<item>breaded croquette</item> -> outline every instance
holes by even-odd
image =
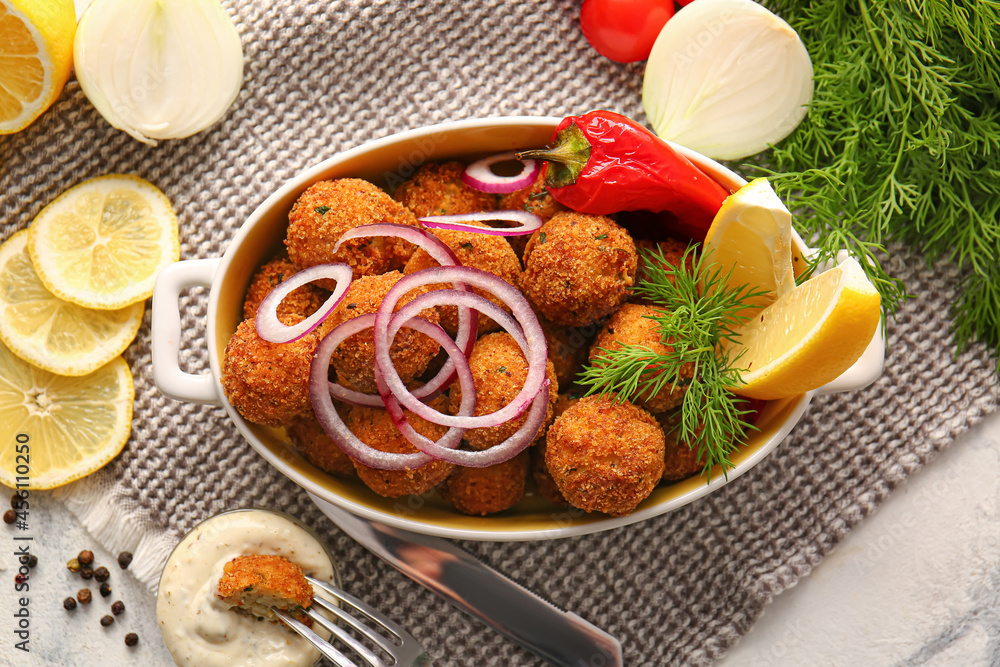
[[[459,162],[425,163],[410,179],[399,185],[393,194],[393,198],[404,205],[418,217],[472,213],[493,210],[496,205],[496,196],[473,189],[465,184],[461,178],[466,166]]]
[[[352,388],[365,393],[373,393],[377,391],[374,373],[374,335],[369,329],[350,336],[340,344],[331,357],[331,366],[336,370],[338,380]],[[402,277],[401,273],[395,271],[376,276],[365,276],[354,280],[342,300],[318,329],[321,337],[340,324],[361,315],[377,312],[386,294]],[[421,374],[438,352],[440,345],[427,336],[404,327],[399,330],[390,349],[391,358],[404,384],[408,383]],[[426,286],[412,290],[397,303],[396,311],[417,296],[430,290]],[[418,316],[434,324],[440,323],[437,308],[421,310]]]
[[[262,266],[252,278],[244,303],[244,319],[255,319],[260,304],[267,295],[276,287],[298,271],[294,264],[287,258],[276,258]],[[297,288],[287,295],[277,307],[278,318],[283,324],[291,326],[307,318],[323,304],[327,295],[320,289],[310,283]]]
[[[377,223],[391,223],[418,226],[414,214],[376,186],[361,179],[345,178],[332,181],[321,181],[309,187],[294,204],[289,214],[289,224],[285,243],[291,261],[300,269],[331,262],[345,262],[353,268],[355,278],[401,269],[414,250],[414,246],[398,237],[367,237],[348,240],[335,255],[331,250],[345,232],[358,226]],[[316,283],[327,289],[334,289],[335,282],[325,279]]]
[[[656,257],[655,262],[663,268],[679,266],[689,245],[674,238],[668,238],[661,241],[654,241],[646,239],[635,241],[639,256],[636,277],[636,284],[644,280],[650,280],[646,270],[646,263],[643,254],[651,254]],[[689,273],[693,268],[695,257],[695,253],[690,253],[686,265]],[[661,255],[663,261],[658,260]]]
[[[544,174],[541,170],[531,186],[504,195],[500,200],[498,208],[504,210],[524,210],[539,216],[544,223],[557,213],[568,210],[566,207],[549,195],[544,183]],[[522,258],[530,235],[519,235],[506,237],[518,257]]]
[[[548,354],[548,358],[553,364],[560,388],[567,389],[573,385],[575,378],[588,358],[589,348],[595,337],[599,328],[596,323],[586,325],[578,327],[572,327],[555,324],[539,313],[538,318],[546,339]]]
[[[664,433],[650,413],[627,402],[615,403],[613,399],[589,395],[567,409],[549,429],[546,439],[546,466],[560,491],[570,504],[586,511],[599,511],[615,516],[623,516],[632,512],[652,491],[662,477],[664,466]]]
[[[557,214],[533,234],[525,250],[522,290],[542,314],[554,323],[572,326],[586,325],[611,313],[628,298],[630,289],[634,283],[637,261],[636,247],[628,233],[608,217],[585,215],[573,212],[565,212]]]
[[[528,364],[519,346],[510,335],[503,331],[486,335],[476,341],[469,359],[469,365],[475,382],[476,396],[475,416],[492,413],[506,406],[516,397],[523,387],[528,373]],[[473,450],[485,450],[504,441],[511,436],[525,423],[527,413],[494,427],[469,429],[465,434],[465,440]],[[545,426],[551,422],[553,408],[558,395],[558,383],[552,363],[548,361],[546,365],[546,374],[549,380],[549,402],[545,424],[539,433],[544,434]],[[449,408],[453,415],[461,405],[462,392],[460,384],[456,382],[449,391]]]
[[[519,287],[522,273],[520,263],[510,246],[502,237],[472,232],[433,229],[428,231],[445,243],[453,252],[462,265],[482,270],[497,276],[513,286]],[[404,274],[410,274],[420,270],[439,265],[422,249],[418,248],[404,267]],[[439,306],[441,325],[450,335],[455,336],[458,329],[458,315],[456,306]],[[488,317],[479,312],[478,317],[478,333],[481,334],[496,330],[500,327]],[[510,312],[509,308],[497,297],[490,293],[473,287],[471,291],[485,297]],[[432,289],[450,288],[451,284],[431,285]]]
[[[697,448],[693,448],[679,439],[680,411],[668,414],[657,415],[657,420],[663,429],[665,437],[665,465],[662,477],[663,481],[674,481],[686,478],[701,472],[704,466],[704,458],[699,458]]]
[[[640,304],[624,304],[601,329],[590,351],[590,363],[605,355],[604,350],[611,352],[618,350],[625,346],[639,346],[650,349],[653,355],[665,355],[674,352],[669,340],[664,341],[658,323],[649,316],[663,316],[664,312],[651,306]],[[663,412],[674,408],[682,402],[688,386],[682,384],[674,388],[670,382],[653,395],[644,394],[635,399],[635,403],[655,413]],[[693,363],[687,363],[681,369],[681,378],[691,378],[694,373]],[[650,378],[655,377],[655,372],[648,372]]]
[[[536,445],[530,448],[531,466],[532,475],[537,489],[540,495],[554,505],[564,505],[568,504],[548,470],[545,461],[546,448],[544,439]]]
[[[483,516],[496,513],[510,508],[523,498],[529,463],[529,452],[525,450],[512,458],[496,465],[476,468],[466,467],[457,467],[438,489],[443,498],[464,514]]]
[[[251,554],[238,556],[224,565],[224,573],[218,583],[216,596],[241,611],[256,617],[279,621],[270,607],[298,613],[312,604],[313,590],[300,567],[282,556]]]
[[[333,475],[344,477],[352,477],[356,474],[352,460],[326,433],[312,413],[296,418],[287,428],[287,432],[292,442],[300,453],[312,464]],[[341,408],[344,413],[347,411]]]
[[[356,461],[353,462],[359,477],[367,486],[380,495],[393,498],[405,495],[422,493],[441,483],[452,472],[454,464],[436,460],[416,468],[404,470],[387,470],[372,468]],[[378,450],[397,453],[414,453],[419,452],[397,429],[386,410],[356,406],[351,406],[347,413],[346,425],[361,441]],[[416,432],[432,440],[439,440],[448,429],[429,422],[407,411],[407,419]],[[439,397],[429,404],[439,410],[444,408],[445,401],[443,397]]]
[[[228,400],[247,421],[263,425],[282,426],[291,423],[294,418],[312,411],[308,385],[311,360],[318,342],[316,335],[308,335],[292,342],[278,344],[265,341],[258,336],[253,319],[241,322],[227,344],[222,368],[221,383]]]

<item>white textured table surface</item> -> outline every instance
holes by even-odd
[[[720,664],[725,667],[824,665],[1000,665],[1000,414],[982,423],[894,493],[873,516],[866,519],[802,583],[778,597],[739,645]],[[28,532],[3,526],[2,577],[12,583],[16,567],[12,557],[15,536],[33,535],[39,562],[29,578],[30,655],[15,649],[11,618],[20,596],[10,584],[0,587],[0,607],[6,620],[0,650],[0,664],[95,667],[142,664],[149,667],[172,664],[154,623],[154,598],[89,537],[73,516],[47,493],[33,493]],[[94,550],[97,564],[109,565],[113,596],[100,598],[95,581],[85,582],[65,569],[65,562],[85,547]],[[63,611],[62,600],[86,584],[93,590],[94,601],[71,612]],[[127,608],[110,628],[100,627],[99,620],[119,598]],[[139,646],[126,648],[122,637],[131,630],[140,636]]]

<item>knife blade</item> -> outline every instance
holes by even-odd
[[[621,646],[618,639],[573,613],[564,611],[486,565],[467,552],[445,539],[409,531],[364,519],[311,494],[316,505],[342,530],[377,556],[406,575],[444,598],[456,607],[485,623],[551,664],[561,667],[621,667],[623,663]]]

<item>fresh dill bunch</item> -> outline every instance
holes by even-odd
[[[746,403],[727,389],[739,383],[741,370],[737,365],[738,358],[726,351],[722,342],[735,340],[735,330],[749,319],[748,300],[767,293],[744,286],[732,287],[728,285],[732,270],[726,273],[703,254],[696,257],[697,245],[691,245],[676,265],[670,264],[661,251],[641,250],[646,275],[635,288],[635,293],[651,300],[662,313],[648,317],[657,323],[661,342],[672,348],[672,352],[660,355],[644,345],[626,345],[612,351],[601,348],[602,353],[578,375],[578,383],[589,388],[587,394],[612,394],[618,402],[654,395],[668,385],[672,390],[686,384],[678,430],[678,439],[696,450],[710,481],[712,468],[719,464],[725,473],[732,466],[730,456],[750,425],[742,419],[750,411],[740,408]]]
[[[893,313],[906,292],[900,281],[889,276],[878,260],[887,241],[900,240],[923,252],[929,262],[941,256],[957,262],[965,274],[953,312],[956,340],[961,348],[976,337],[1000,351],[1000,194],[1000,4],[998,0],[768,0],[764,2],[798,32],[811,56],[815,74],[815,92],[805,121],[772,151],[753,159],[771,175],[773,184],[792,209],[809,212],[796,220],[802,235],[820,250],[812,265],[832,259],[841,248],[852,252],[880,292],[886,309]]]

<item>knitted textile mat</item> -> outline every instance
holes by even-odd
[[[45,204],[71,185],[94,176],[119,172],[139,174],[165,191],[178,213],[184,259],[221,256],[240,225],[264,198],[300,170],[347,148],[397,131],[448,120],[493,115],[568,115],[605,107],[643,120],[640,99],[642,66],[613,64],[589,48],[577,27],[578,1],[539,0],[531,3],[362,0],[223,0],[239,29],[245,50],[245,82],[236,103],[220,124],[189,139],[144,146],[108,126],[71,81],[57,104],[24,132],[0,139],[0,239],[24,228]],[[853,394],[818,398],[788,439],[759,466],[724,488],[674,513],[609,532],[571,539],[529,543],[462,543],[476,557],[621,638],[628,664],[708,664],[753,625],[767,601],[810,571],[858,521],[874,510],[890,491],[998,405],[994,361],[980,344],[955,355],[947,314],[959,276],[953,266],[941,262],[929,268],[904,248],[895,248],[891,268],[915,295],[889,324],[886,372],[873,386]],[[153,587],[168,551],[194,523],[225,508],[255,505],[284,510],[320,530],[339,559],[346,589],[381,608],[416,635],[438,665],[532,665],[539,661],[388,567],[331,525],[300,490],[253,451],[220,409],[171,401],[160,394],[152,382],[148,315],[139,337],[127,352],[137,391],[132,436],[124,452],[102,471],[61,491],[67,502],[97,539],[113,552],[125,548],[135,552],[134,573]],[[206,292],[192,289],[181,298],[183,321],[182,367],[191,372],[205,371]]]

